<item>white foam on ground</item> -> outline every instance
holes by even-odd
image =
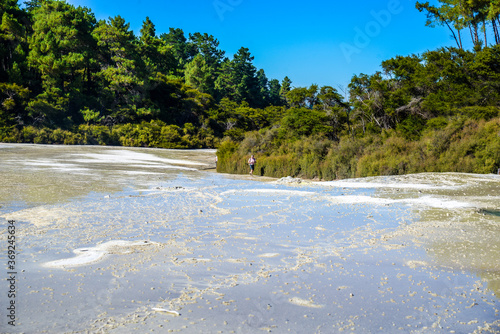
[[[397,201],[389,199],[383,198],[377,198],[369,196],[361,195],[344,195],[342,196],[324,196],[325,199],[336,204],[365,204],[386,205],[396,203]]]
[[[121,248],[122,253],[127,251],[127,248],[142,246],[148,246],[157,243],[141,240],[143,241],[135,241],[113,240],[94,247],[86,248],[80,248],[73,251],[76,255],[75,257],[52,261],[44,263],[43,266],[53,268],[68,268],[87,265],[101,260],[115,249],[117,248]]]
[[[393,199],[369,196],[365,195],[350,195],[326,196],[316,192],[293,190],[271,189],[231,189],[220,194],[222,195],[248,193],[278,195],[301,196],[305,196],[309,197],[313,196],[317,199],[323,199],[335,204],[364,204],[379,205],[404,204],[416,206],[422,206],[436,208],[449,209],[472,208],[475,206],[469,203],[432,196],[425,196],[417,198],[399,199]]]
[[[412,189],[442,189],[443,187],[438,186],[434,186],[426,184],[422,184],[400,183],[402,184],[394,183],[390,183],[368,182],[355,181],[343,180],[337,181],[315,182],[312,183],[317,185],[334,187],[349,188],[368,188],[366,189],[375,188],[389,188]]]
[[[126,165],[129,167],[146,168],[173,169],[180,170],[193,171],[197,171],[197,169],[195,168],[179,166],[170,165],[158,164],[151,164],[149,165]]]
[[[89,171],[89,169],[85,168],[79,166],[74,164],[62,163],[52,160],[47,160],[43,159],[45,160],[31,160],[19,161],[15,161],[15,163],[21,164],[26,166],[43,167],[48,167],[52,169],[63,171]],[[9,161],[13,162],[13,160]]]
[[[432,196],[424,196],[424,197],[402,200],[400,201],[402,202],[414,205],[431,207],[435,208],[450,209],[459,209],[474,208],[475,206],[470,203],[453,200],[448,200]]]
[[[75,210],[69,210],[64,208],[47,206],[49,207],[39,206],[35,207],[13,212],[0,216],[0,218],[4,218],[9,220],[24,221],[28,222],[38,227],[44,227],[53,224],[58,221],[66,220],[70,217],[79,217],[82,213]]]
[[[163,173],[153,172],[135,171],[120,171],[123,173],[133,175],[163,175]]]
[[[93,163],[107,163],[130,164],[134,163],[145,164],[164,164],[193,165],[204,166],[207,164],[187,160],[173,159],[162,158],[152,154],[135,152],[127,150],[110,150],[105,153],[96,153],[74,154],[72,155],[88,158],[86,159],[79,159],[75,161],[86,163],[90,162]]]
[[[474,206],[469,203],[430,196],[426,196],[418,198],[400,199],[390,199],[359,195],[347,195],[343,196],[327,196],[324,198],[336,204],[362,204],[385,205],[396,204],[400,203],[415,206],[422,206],[435,208],[450,209],[473,208]]]
[[[198,188],[190,187],[186,187],[166,186],[156,186],[153,188],[141,188],[136,190],[136,191],[141,192],[145,192],[158,193],[175,191],[178,192],[182,191],[186,192],[199,190]]]
[[[247,193],[261,193],[268,194],[285,195],[300,196],[304,196],[319,195],[315,192],[303,191],[292,190],[272,189],[232,189],[221,193],[220,195],[234,194]]]
[[[366,188],[364,189],[376,188],[415,189],[420,190],[433,190],[454,189],[465,188],[469,186],[474,182],[490,182],[496,180],[500,181],[499,175],[489,174],[447,173],[420,173],[414,174],[395,176],[388,176],[370,177],[359,179],[350,179],[331,181],[312,182],[313,184],[323,186],[351,188]]]

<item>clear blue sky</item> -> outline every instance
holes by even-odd
[[[185,34],[198,32],[211,34],[220,41],[220,48],[230,57],[242,46],[250,48],[255,67],[264,69],[268,78],[281,80],[287,75],[295,88],[314,84],[346,87],[353,75],[362,73],[371,74],[380,69],[381,61],[400,55],[418,54],[444,46],[456,46],[448,30],[442,27],[430,28],[425,26],[426,15],[415,10],[415,0],[352,1],[238,0],[164,0],[160,1],[144,0],[68,0],[70,4],[89,7],[99,20],[120,15],[130,24],[137,36],[144,20],[148,16],[155,25],[157,34],[168,32],[169,27],[182,28]]]

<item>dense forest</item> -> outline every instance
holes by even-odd
[[[219,48],[219,40],[205,33],[185,34],[181,28],[170,28],[168,32],[157,33],[153,22],[146,16],[138,37],[131,31],[128,23],[120,16],[98,21],[90,9],[54,0],[31,0],[21,6],[14,0],[2,0],[0,4],[0,142],[116,145],[170,148],[218,148],[218,172],[246,173],[248,154],[255,154],[257,159],[256,174],[279,177],[288,175],[324,179],[439,171],[490,173],[500,168],[500,43],[499,28],[500,2],[491,0],[439,0],[439,6],[416,2],[416,9],[426,14],[428,26],[442,25],[447,27],[458,45],[425,52],[420,55],[399,56],[382,62],[380,73],[354,75],[346,90],[341,92],[331,86],[293,87],[290,78],[268,79],[264,70],[255,68],[250,50],[242,46],[230,59]],[[469,51],[463,47],[466,38],[473,43]]]

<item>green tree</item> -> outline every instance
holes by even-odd
[[[484,49],[474,54],[474,57],[468,61],[468,65],[473,78],[471,78],[475,93],[472,97],[476,98],[467,105],[470,106],[476,105],[483,106],[498,106],[500,99],[500,45],[495,45],[495,46]]]
[[[214,37],[206,33],[202,34],[197,32],[193,34],[189,34],[189,41],[196,51],[197,54],[201,54],[209,66],[217,70],[220,65],[224,59],[225,51],[219,50],[219,41]]]
[[[213,96],[215,95],[214,79],[215,75],[215,69],[209,66],[206,61],[201,54],[197,54],[192,61],[187,64],[185,70],[185,79],[186,83],[194,88],[198,89],[200,92],[209,94]]]
[[[15,66],[19,66],[19,62],[24,61],[24,52],[22,45],[26,43],[26,28],[22,22],[27,20],[27,15],[18,6],[17,1],[11,0],[5,0],[0,3],[0,45],[3,45],[0,49],[0,81],[5,82],[9,80],[16,80],[15,74],[11,72]]]
[[[465,29],[469,30],[472,43],[477,50],[484,46],[488,46],[487,32],[489,22],[491,26],[495,39],[495,44],[500,43],[500,36],[498,30],[498,19],[500,11],[500,6],[497,0],[438,0],[439,6],[430,5],[428,2],[423,3],[416,1],[416,8],[421,12],[425,12],[427,16],[427,20],[426,25],[432,27],[439,25],[447,26],[454,38],[459,48],[463,48],[461,31]]]
[[[426,26],[435,27],[436,24],[442,26],[446,26],[450,31],[456,42],[458,47],[462,49],[462,42],[460,32],[462,25],[458,20],[458,11],[453,8],[450,4],[445,4],[441,7],[431,6],[428,2],[423,3],[416,1],[416,8],[421,12],[425,12],[427,17]]]
[[[63,92],[70,85],[77,71],[85,69],[86,61],[91,56],[93,40],[91,34],[95,23],[95,19],[88,9],[80,7],[76,8],[64,2],[48,0],[42,2],[42,6],[34,10],[33,22],[33,33],[30,39],[30,49],[29,60],[32,65],[37,67],[41,73],[45,87],[60,88]]]
[[[365,75],[367,74],[354,75],[349,85],[348,84],[350,102],[353,107],[353,118],[357,123],[361,125],[363,133],[365,133],[367,129],[367,125],[373,121],[376,114],[381,108],[380,98],[380,94],[372,85],[372,81],[381,79],[380,73],[378,73],[373,76]]]
[[[139,39],[141,43],[140,52],[141,50],[142,59],[145,63],[148,72],[147,75],[154,78],[154,73],[158,71],[164,73],[169,73],[178,74],[175,72],[177,64],[172,47],[165,40],[161,39],[156,36],[156,28],[152,21],[147,16],[140,31],[140,37]]]
[[[489,6],[488,10],[487,19],[490,20],[494,34],[495,38],[495,42],[497,45],[500,44],[500,35],[498,27],[498,25],[500,22],[499,18],[500,16],[500,1],[498,0],[490,0],[489,2]]]
[[[154,43],[154,40],[156,36],[156,30],[155,26],[148,16],[145,20],[144,22],[143,20],[143,24],[140,30],[140,39],[142,43],[146,45],[150,45]]]
[[[100,80],[101,90],[100,104],[107,109],[107,114],[115,120],[114,122],[123,122],[129,120],[133,120],[136,116],[136,111],[144,97],[143,87],[147,78],[147,73],[145,65],[139,54],[139,46],[137,40],[130,29],[130,24],[125,22],[122,17],[117,16],[106,21],[100,21],[94,32],[99,48],[101,70],[97,75]]]
[[[31,13],[36,9],[40,7],[41,7],[42,3],[45,0],[28,0],[24,2],[24,3],[26,7],[26,11],[29,13]]]
[[[291,86],[292,82],[286,75],[285,77],[282,81],[280,91],[280,93],[282,100],[286,102],[287,101],[286,97],[288,93],[292,88]]]
[[[333,140],[339,140],[340,135],[346,125],[350,127],[349,119],[350,107],[348,103],[344,101],[344,99],[340,93],[334,88],[330,86],[321,87],[317,96],[318,100],[317,109],[324,111],[329,118],[329,124],[332,128],[332,130],[329,134],[329,138]]]
[[[273,106],[280,106],[284,104],[284,102],[280,93],[281,91],[281,85],[278,79],[271,79],[269,82],[269,104]]]
[[[169,33],[164,33],[159,36],[167,45],[171,47],[172,52],[176,61],[175,70],[181,71],[188,63],[192,61],[197,52],[196,46],[192,43],[188,41],[182,29],[176,28],[169,28]]]
[[[31,65],[37,68],[41,75],[44,92],[29,104],[29,109],[33,117],[44,119],[50,123],[47,124],[67,125],[71,124],[85,101],[80,94],[85,89],[85,82],[89,80],[95,49],[95,44],[91,34],[95,24],[95,19],[92,13],[86,8],[80,7],[76,8],[64,2],[47,0],[33,10],[33,33],[29,39],[30,51],[28,59]]]
[[[261,69],[257,71],[256,77],[259,91],[257,96],[255,98],[255,104],[259,107],[264,107],[270,104],[270,100],[269,81],[263,69]]]
[[[294,88],[287,93],[286,97],[288,104],[292,107],[301,107],[312,108],[318,103],[318,99],[317,95],[318,93],[318,86],[314,84],[309,87],[310,88],[302,87]]]
[[[330,124],[330,119],[325,112],[318,110],[301,107],[289,109],[281,122],[280,134],[286,138],[297,139],[304,137],[319,135],[326,135],[333,131],[333,128]]]
[[[189,34],[189,42],[186,47],[189,54],[200,55],[196,60],[191,61],[189,72],[189,82],[196,86],[195,81],[198,81],[202,84],[198,86],[202,89],[202,92],[209,93],[220,100],[221,96],[216,96],[216,81],[219,74],[220,73],[225,52],[219,49],[218,50],[219,41],[211,35],[198,33]],[[198,79],[194,79],[195,75],[193,76],[194,73],[198,73]]]
[[[9,127],[22,124],[22,120],[24,115],[24,108],[26,107],[26,103],[29,96],[29,90],[14,83],[0,83],[0,128]]]
[[[229,98],[229,99],[238,103],[245,101],[249,103],[252,107],[261,105],[261,100],[259,82],[256,73],[257,71],[252,62],[254,58],[250,53],[248,48],[242,47],[238,51],[234,56],[232,60],[226,60],[221,67],[221,72],[215,83],[219,96]]]

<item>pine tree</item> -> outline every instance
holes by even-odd
[[[110,115],[114,120],[114,122],[122,122],[134,119],[137,108],[144,97],[143,86],[147,77],[147,73],[144,62],[139,55],[139,46],[136,38],[130,28],[130,24],[125,21],[120,15],[109,19],[109,22],[104,21],[100,21],[94,32],[99,48],[101,69],[98,75],[101,86],[101,104],[107,109],[105,113]]]
[[[289,91],[290,93],[292,81],[286,76],[285,77],[282,81],[280,91],[280,95],[283,102],[287,103],[287,95]]]
[[[276,106],[280,106],[283,105],[284,101],[281,97],[280,90],[281,92],[281,86],[279,80],[275,79],[271,79],[269,82],[269,101],[270,105]]]
[[[66,125],[71,125],[83,103],[81,92],[85,89],[84,84],[88,78],[89,67],[93,61],[95,43],[91,34],[95,24],[95,16],[86,8],[80,7],[76,8],[64,2],[47,0],[33,10],[33,33],[29,39],[30,51],[28,58],[30,65],[38,69],[42,79],[43,93],[30,103],[28,108],[33,117],[47,124]]]
[[[215,94],[214,79],[215,76],[214,69],[209,66],[204,58],[199,54],[194,57],[192,61],[186,65],[185,72],[185,80],[187,84],[203,93],[209,94],[213,96]]]
[[[169,28],[169,33],[164,33],[159,36],[164,42],[165,40],[166,45],[171,47],[172,52],[175,59],[175,68],[180,71],[190,62],[192,61],[197,52],[196,48],[194,44],[189,42],[185,36],[183,30],[178,28]]]
[[[229,98],[229,99],[238,103],[245,101],[253,107],[259,105],[261,101],[259,83],[256,73],[258,72],[252,62],[254,58],[250,53],[248,48],[241,47],[230,62],[229,59],[223,63],[220,74],[216,81],[216,88],[220,96]]]

